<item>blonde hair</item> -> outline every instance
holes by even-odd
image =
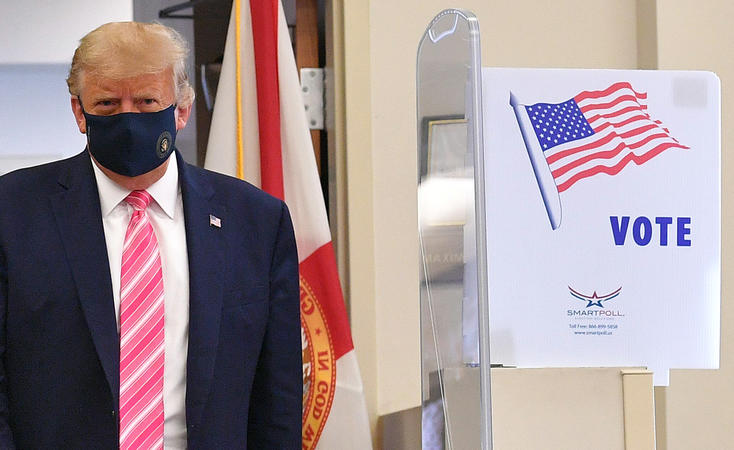
[[[194,91],[189,82],[185,65],[189,50],[186,42],[182,36],[173,29],[157,23],[117,22],[104,24],[84,36],[74,54],[67,82],[70,95],[79,96],[83,87],[84,74],[92,74],[112,79],[122,79],[147,74],[156,74],[171,68],[173,72],[176,100],[179,106],[187,107],[194,101]]]

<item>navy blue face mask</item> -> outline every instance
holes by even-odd
[[[88,114],[82,108],[86,123],[86,132],[89,151],[97,162],[111,171],[124,176],[135,177],[151,171],[165,162],[173,151],[176,133],[175,110],[176,104],[158,112],[136,113],[122,113],[106,116]]]

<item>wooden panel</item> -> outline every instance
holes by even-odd
[[[318,23],[318,7],[317,0],[296,0],[296,23],[295,32],[296,62],[299,72],[301,68],[315,68],[320,67],[319,60]],[[311,130],[311,135],[315,157],[319,173],[321,174],[321,130]]]

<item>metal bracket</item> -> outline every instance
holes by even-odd
[[[192,1],[188,1],[171,6],[160,10],[159,13],[159,18],[166,19],[164,18],[179,19],[194,19],[193,13],[189,15],[183,14],[176,14],[176,12],[185,9],[192,8],[197,4],[202,2],[202,0],[194,0]]]
[[[324,70],[321,68],[304,68],[300,69],[301,88],[308,124],[310,129],[316,129],[320,130],[324,129]]]

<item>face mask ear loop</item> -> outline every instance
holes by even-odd
[[[84,132],[87,142],[87,150],[91,152],[90,147],[91,143],[90,142],[90,127],[89,123],[86,123],[85,128],[85,134]],[[83,113],[84,114],[86,114],[82,101],[79,95],[76,95]]]

